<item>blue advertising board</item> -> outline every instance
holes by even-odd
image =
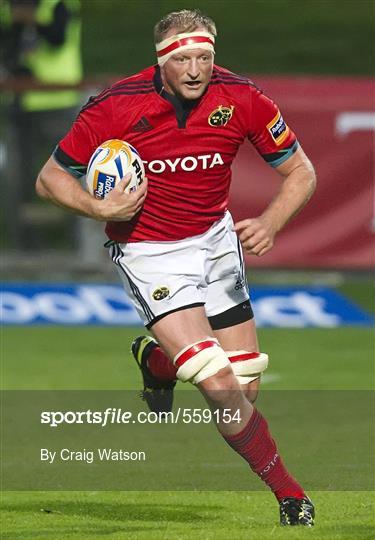
[[[68,284],[26,284],[4,283],[1,287],[0,307],[2,325],[119,325],[134,326],[142,324],[123,289],[118,285]],[[258,327],[282,327],[289,328],[318,327],[331,328],[344,325],[372,325],[375,319],[352,302],[337,292],[327,287],[280,287],[254,286],[251,290],[251,299]]]

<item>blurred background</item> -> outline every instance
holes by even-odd
[[[1,88],[0,139],[2,268],[6,279],[54,280],[61,279],[118,280],[102,246],[105,240],[102,224],[76,217],[37,199],[34,193],[34,184],[37,173],[69,126],[83,103],[111,82],[155,62],[152,35],[153,25],[164,13],[181,8],[198,7],[216,20],[218,31],[216,63],[249,76],[275,100],[317,169],[319,186],[311,202],[280,235],[273,251],[262,259],[248,258],[248,267],[253,269],[252,281],[284,280],[283,270],[294,271],[293,280],[317,278],[342,282],[344,270],[359,273],[362,280],[369,277],[374,261],[373,229],[374,225],[373,152],[375,122],[374,109],[374,4],[372,0],[274,0],[174,2],[162,0],[1,0]],[[245,142],[234,165],[230,207],[236,219],[258,215],[278,188],[278,177],[256,154],[249,143]]]

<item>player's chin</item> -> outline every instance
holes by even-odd
[[[198,85],[200,86],[192,86],[184,85],[181,89],[181,94],[185,100],[192,100],[199,99],[203,94],[205,92],[206,86],[202,84]]]

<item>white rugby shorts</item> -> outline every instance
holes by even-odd
[[[158,320],[167,314],[185,308],[204,305],[207,317],[214,317],[246,302],[252,315],[251,308],[248,302],[249,296],[241,245],[236,234],[232,229],[234,220],[227,211],[223,218],[217,222],[204,234],[178,241],[169,242],[109,243],[110,255],[116,265],[126,291],[144,324],[149,328]]]

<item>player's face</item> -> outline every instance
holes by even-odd
[[[166,91],[179,97],[186,100],[191,100],[200,98],[205,91],[210,81],[212,73],[214,56],[212,52],[200,48],[198,49],[190,49],[179,52],[169,58],[167,62],[161,68],[161,72],[164,86]],[[178,32],[172,30],[165,38]],[[206,30],[200,28],[197,30]]]

